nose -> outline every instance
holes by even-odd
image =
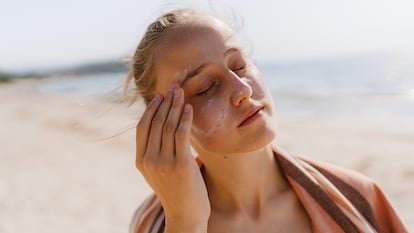
[[[248,79],[241,77],[240,77],[233,72],[230,72],[231,82],[232,91],[231,102],[234,106],[238,106],[240,105],[244,102],[249,100],[249,99],[252,95],[252,89],[250,85],[248,83]]]

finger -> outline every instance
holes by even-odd
[[[164,100],[152,120],[151,124],[151,128],[149,133],[149,137],[147,145],[148,145],[146,154],[151,155],[159,155],[161,149],[162,137],[162,132],[165,120],[167,119],[168,113],[170,109],[172,101],[173,93],[175,86],[171,85]]]
[[[138,123],[136,129],[136,158],[137,162],[142,161],[142,157],[143,157],[146,151],[148,139],[148,137],[151,125],[151,122],[159,107],[161,102],[163,101],[163,97],[162,94],[157,94],[153,99],[148,105],[146,109]]]
[[[172,105],[170,110],[166,121],[164,124],[163,132],[162,137],[162,143],[161,154],[163,155],[167,155],[169,154],[174,155],[175,153],[175,132],[178,126],[182,112],[184,101],[183,94],[183,90],[180,88],[178,88],[174,90],[174,95]],[[169,156],[167,156],[171,158],[173,157]]]
[[[190,142],[190,138],[191,128],[193,116],[193,110],[191,105],[190,104],[186,104],[183,111],[178,127],[175,133],[175,139],[176,157],[177,159],[184,158],[185,158],[186,155],[190,153],[190,149],[191,147]]]

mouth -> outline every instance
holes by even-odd
[[[239,127],[241,127],[247,125],[251,123],[257,119],[262,115],[260,114],[264,108],[264,106],[258,106],[260,107],[255,107],[246,112],[241,119],[241,121],[238,126]]]

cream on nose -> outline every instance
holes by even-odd
[[[248,83],[248,79],[243,77],[239,77],[235,74],[232,72],[233,74],[231,78],[232,82],[231,83],[232,90],[233,90],[231,99],[233,106],[237,106],[241,104],[252,96],[252,89],[250,85]]]

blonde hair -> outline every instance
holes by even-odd
[[[206,17],[210,17],[224,21],[225,20],[214,17],[207,13],[199,10],[191,9],[180,9],[176,10],[173,10],[158,17],[154,22],[150,24],[138,45],[136,50],[130,61],[130,70],[126,78],[124,89],[124,93],[128,95],[130,84],[134,79],[135,88],[130,105],[131,105],[141,96],[147,105],[155,95],[154,91],[156,82],[155,58],[157,54],[157,50],[164,36],[169,32],[180,27],[193,23],[199,19]]]

